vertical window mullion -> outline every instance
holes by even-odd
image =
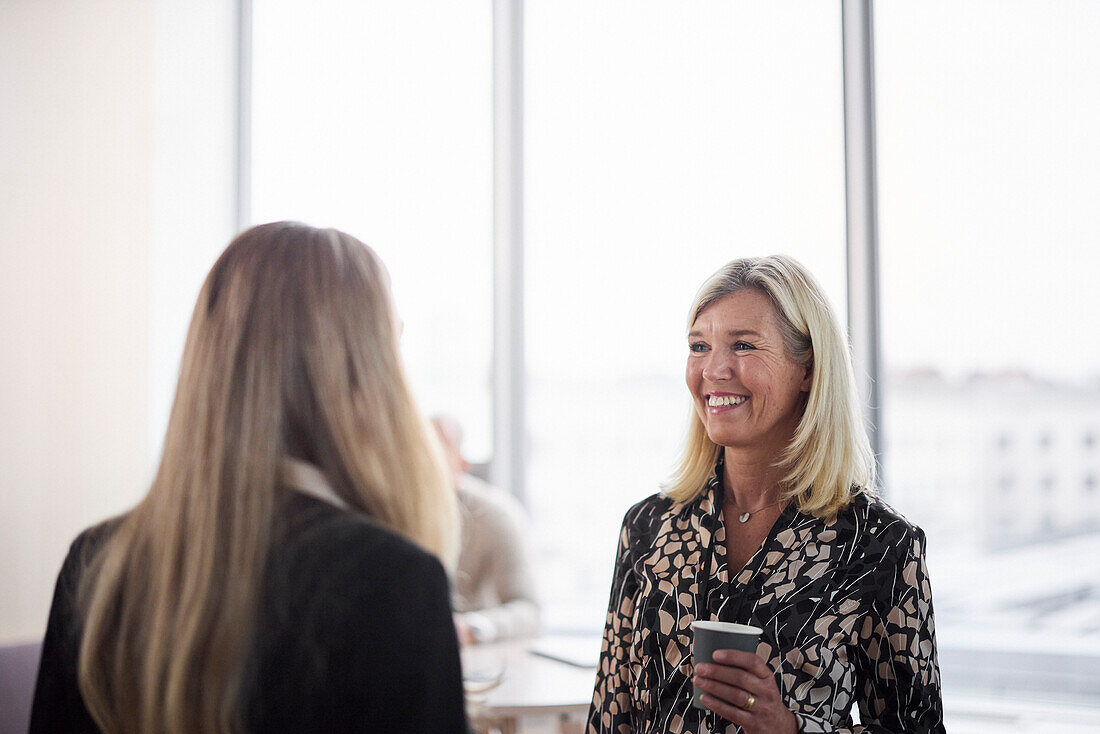
[[[864,407],[864,417],[874,454],[881,462],[882,450],[882,397],[880,388],[881,354],[879,334],[878,247],[872,11],[870,0],[842,0],[846,204],[849,331],[857,384]]]
[[[494,267],[492,400],[493,404],[493,448],[491,478],[496,485],[507,488],[523,501],[525,492],[524,437],[526,433],[525,402],[523,214],[524,210],[523,159],[523,0],[493,0],[493,186],[493,247]]]
[[[237,0],[237,86],[236,113],[236,227],[239,232],[251,224],[251,174],[252,158],[251,153],[252,129],[252,49],[253,45],[252,0]]]

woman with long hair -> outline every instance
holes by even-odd
[[[281,221],[255,227],[238,235],[216,262],[201,289],[188,333],[162,457],[148,494],[126,514],[85,531],[74,542],[60,574],[50,615],[32,714],[31,731],[134,733],[325,731],[466,732],[457,643],[451,617],[446,570],[455,556],[455,504],[438,446],[409,389],[398,350],[399,330],[384,266],[369,248],[345,233]]]

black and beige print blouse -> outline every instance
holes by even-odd
[[[870,734],[944,732],[930,587],[925,567],[925,534],[877,498],[862,494],[833,521],[828,523],[788,507],[776,521],[764,543],[741,571],[731,578],[727,564],[720,472],[716,472],[699,498],[682,505],[656,494],[628,510],[622,527],[596,685],[588,723],[588,734],[696,734],[740,731],[712,712],[691,707],[691,622],[702,618],[751,624],[764,629],[758,653],[773,669],[781,696],[797,719],[800,733],[837,732]],[[852,705],[858,705],[860,724],[853,724]]]

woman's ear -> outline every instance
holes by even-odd
[[[805,368],[805,375],[800,384],[800,391],[805,392],[809,392],[813,381],[813,368],[812,365]]]

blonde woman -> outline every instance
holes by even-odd
[[[455,555],[454,500],[438,448],[410,395],[398,351],[399,324],[393,314],[386,272],[373,251],[344,233],[285,222],[253,227],[231,242],[206,278],[193,314],[159,469],[145,498],[127,514],[83,532],[75,541],[60,573],[46,636],[32,716],[31,732],[181,733],[186,732],[466,732],[459,661],[444,567]]]
[[[810,274],[792,258],[776,256],[732,261],[702,284],[689,315],[686,380],[694,405],[685,452],[665,490],[631,507],[624,520],[588,731],[602,734],[735,732],[779,734],[818,732],[944,732],[931,597],[925,565],[925,535],[874,495],[873,457],[861,421],[845,339],[826,297]],[[693,664],[691,621],[718,620],[751,624],[764,630],[757,652],[717,651],[714,664]],[[691,705],[693,683],[704,691],[702,710]],[[855,706],[862,725],[852,723]]]

